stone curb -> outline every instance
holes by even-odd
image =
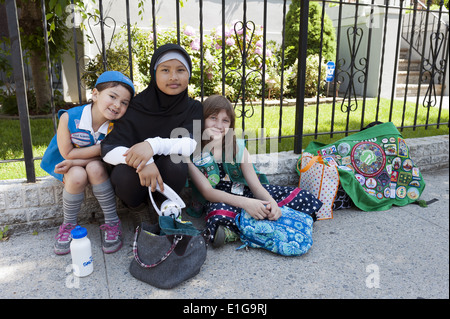
[[[10,231],[16,233],[30,232],[42,229],[59,226],[62,222],[63,217],[61,200],[63,187],[61,183],[52,177],[39,178],[36,183],[26,183],[25,179],[0,181],[0,232],[8,225]],[[449,166],[449,135],[444,135],[430,137],[407,139],[406,142],[410,149],[411,157],[416,165],[423,171],[431,171]],[[298,186],[298,175],[295,169],[299,155],[290,151],[277,153],[253,155],[255,165],[261,172],[266,174],[271,184]],[[103,217],[95,197],[89,187],[85,194],[85,201],[79,216],[80,222],[95,221]],[[119,215],[125,211],[123,204],[118,200]],[[182,195],[185,199],[189,199],[189,189]]]

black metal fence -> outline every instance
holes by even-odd
[[[367,121],[393,121],[394,100],[403,101],[403,115],[398,129],[449,125],[441,120],[444,98],[448,93],[449,15],[442,1],[432,7],[432,0],[424,4],[417,0],[411,1],[400,0],[332,1],[297,1],[300,5],[297,78],[296,83],[295,106],[285,106],[286,99],[283,82],[287,81],[284,63],[286,35],[286,13],[291,2],[284,0],[280,49],[281,66],[279,73],[281,83],[277,106],[279,106],[279,117],[278,136],[269,138],[294,138],[294,152],[301,153],[303,136],[333,135],[343,133],[347,134],[361,129]],[[320,49],[316,95],[312,100],[305,97],[307,62],[309,6],[314,2],[321,4],[321,31],[317,39],[323,47],[325,17],[330,17],[333,22],[336,45],[334,67],[327,64],[327,92],[324,88],[324,52]],[[221,53],[222,93],[225,94],[225,82],[231,71],[239,72],[241,81],[239,99],[233,101],[242,119],[242,128],[245,129],[245,122],[253,113],[254,104],[245,98],[249,73],[257,73],[260,79],[261,129],[265,124],[266,94],[268,89],[266,80],[267,22],[271,17],[264,0],[262,22],[263,38],[260,68],[256,70],[248,66],[249,50],[245,41],[240,45],[241,63],[236,70],[227,69],[225,45]],[[11,44],[14,79],[20,115],[25,164],[28,182],[35,182],[34,159],[32,149],[23,65],[16,5],[15,0],[6,0],[6,5]],[[105,14],[102,0],[97,0],[97,18],[90,22],[100,27],[100,38],[95,38],[104,70],[108,68],[107,50],[110,44],[105,39],[105,28],[115,25],[115,20]],[[138,10],[136,2],[125,0],[123,4],[127,22],[125,27],[128,44],[128,66],[133,79],[132,50],[130,12]],[[204,14],[209,10],[207,1],[199,0],[198,5],[200,44],[200,70],[204,69],[205,55],[203,48],[204,29],[203,24]],[[288,135],[282,135],[283,111],[288,107],[295,107],[295,131]],[[240,27],[245,36],[254,30],[254,22],[248,19],[248,1],[244,0],[242,4],[242,18],[234,25]],[[76,72],[79,100],[82,100],[80,83],[84,70],[77,65],[81,54],[75,50]],[[177,0],[175,6],[177,43],[180,43],[181,28],[180,13],[183,9]],[[365,119],[368,100],[377,100],[375,118]],[[227,1],[221,0],[222,41],[225,39],[225,30]],[[153,30],[157,30],[156,0],[148,0],[151,4],[151,22]],[[331,114],[322,114],[320,105],[325,95],[329,95],[328,101],[331,106]],[[390,101],[389,115],[380,114],[380,102],[383,97]],[[417,124],[417,118],[420,108],[427,108],[426,124]],[[339,111],[345,114],[345,123],[338,123],[346,129],[337,129],[336,115]],[[415,102],[415,110],[407,115],[405,111],[408,100]],[[200,73],[201,90],[199,98],[204,99],[204,83],[206,74]],[[320,117],[327,117],[328,129],[319,128]],[[305,118],[306,107],[315,109],[315,115]],[[438,117],[429,118],[430,108],[438,108]],[[304,128],[307,122],[313,123],[314,129],[310,132],[305,132]],[[414,116],[414,125],[406,125],[405,121],[408,116]],[[74,25],[73,40],[75,44],[80,40]],[[350,127],[351,120],[361,124],[357,129]],[[154,48],[158,46],[156,31],[153,38]],[[45,26],[45,5],[42,5],[43,21]],[[47,62],[49,63],[48,40],[46,39]],[[417,70],[412,70],[418,63]],[[399,78],[404,82],[399,85]]]

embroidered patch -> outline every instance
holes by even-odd
[[[350,146],[348,143],[345,142],[338,145],[338,150],[339,154],[341,154],[343,156],[347,155],[350,151],[351,147]]]
[[[411,200],[415,200],[419,198],[420,194],[418,189],[413,187],[412,187],[407,190],[407,194],[408,198],[413,199]]]
[[[406,189],[406,187],[405,186],[401,186],[396,189],[396,196],[401,199],[405,198],[407,194]]]
[[[407,145],[404,139],[399,137],[398,140],[398,155],[404,157],[408,157],[409,152],[408,149]]]
[[[382,147],[384,147],[386,155],[397,155],[397,145],[395,144],[386,144]]]
[[[403,161],[402,166],[403,170],[406,171],[410,171],[413,167],[413,163],[411,159],[407,159]]]
[[[376,175],[380,173],[385,167],[386,159],[384,152],[381,147],[377,144],[370,142],[360,142],[353,147],[351,155],[351,159],[354,167],[359,173],[367,177],[371,177]]]
[[[112,122],[110,122],[108,126],[107,133],[108,134],[112,131],[114,127],[114,123]]]
[[[77,132],[71,134],[71,140],[73,144],[77,147],[85,147],[91,145],[91,141],[90,136],[88,133],[84,132]]]

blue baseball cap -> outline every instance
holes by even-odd
[[[96,82],[95,87],[99,84],[101,83],[112,82],[120,82],[126,84],[131,87],[134,97],[135,91],[135,90],[134,86],[132,82],[129,78],[118,71],[106,71],[99,76]]]

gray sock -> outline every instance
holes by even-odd
[[[92,185],[92,190],[94,195],[97,199],[102,210],[104,214],[105,222],[109,224],[119,222],[119,219],[117,214],[115,194],[111,183],[109,179],[101,184],[96,185]]]
[[[69,223],[75,225],[77,224],[77,216],[81,208],[81,206],[84,200],[84,192],[83,192],[79,194],[72,194],[68,193],[64,188],[63,193],[63,207],[64,219],[64,223]]]

